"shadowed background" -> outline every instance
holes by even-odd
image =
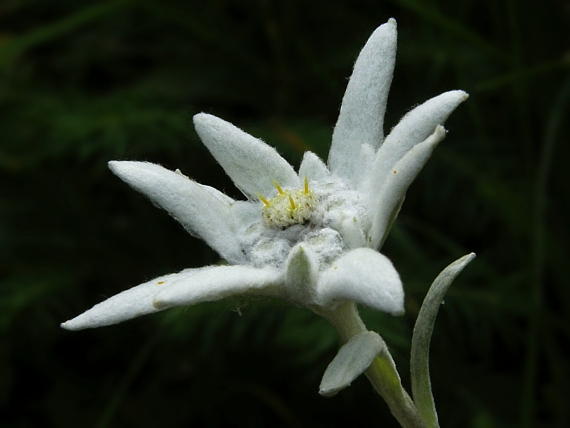
[[[306,149],[325,157],[345,86],[356,56],[372,30],[392,16],[398,20],[399,34],[397,63],[385,123],[390,129],[408,109],[444,91],[461,88],[472,95],[445,124],[449,133],[409,191],[401,214],[383,249],[401,273],[407,294],[406,315],[400,319],[362,309],[366,323],[385,337],[408,388],[409,343],[415,317],[431,281],[449,262],[473,250],[479,255],[454,283],[438,318],[431,350],[432,381],[442,427],[569,427],[570,368],[568,362],[570,293],[568,268],[568,147],[570,99],[570,6],[564,1],[529,2],[485,0],[300,1],[76,1],[6,0],[0,4],[0,425],[8,427],[139,427],[228,426],[395,427],[397,423],[363,377],[331,400],[317,395],[321,376],[340,344],[332,327],[307,311],[275,301],[226,301],[169,311],[106,328],[76,332],[63,331],[58,325],[107,297],[159,275],[218,262],[218,255],[108,171],[106,162],[113,159],[146,160],[182,170],[188,177],[241,197],[198,139],[190,119],[201,110],[220,116],[270,143],[296,166]]]

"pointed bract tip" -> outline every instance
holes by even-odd
[[[377,27],[370,37],[370,39],[374,39],[379,36],[383,40],[392,39],[393,43],[397,42],[396,41],[397,33],[397,24],[395,18],[390,18],[387,22]]]
[[[458,89],[454,90],[450,90],[440,95],[450,97],[456,101],[459,104],[465,101],[469,98],[469,94],[466,92],[462,90]]]
[[[73,320],[68,320],[68,321],[61,323],[60,326],[62,328],[69,331],[74,331],[82,329],[77,327],[76,325],[73,325],[77,323],[73,323]]]
[[[203,118],[207,116],[207,114],[203,112],[201,112],[194,115],[193,118],[194,123],[201,120]]]
[[[466,264],[471,262],[475,257],[476,259],[476,253],[472,252],[471,253],[465,256],[464,256]]]
[[[112,160],[108,162],[108,168],[113,172],[115,172],[117,168],[117,166],[122,162],[120,161]]]
[[[423,142],[419,144],[424,144],[428,147],[434,147],[436,146],[446,137],[447,131],[442,125],[437,125],[433,133]]]
[[[296,256],[304,256],[306,252],[303,245],[302,244],[298,244],[291,250],[290,254]]]
[[[400,295],[402,296],[396,296],[393,300],[392,306],[391,310],[388,310],[384,309],[384,311],[395,317],[399,317],[404,315],[405,313],[404,302],[404,294]]]
[[[233,131],[238,130],[234,125],[214,115],[202,112],[194,115],[193,120],[194,127],[201,139],[208,139],[213,137],[221,132],[223,133],[229,130]]]
[[[218,121],[222,120],[213,115],[206,113],[202,112],[193,116],[193,122],[195,126],[205,125],[206,123],[214,121]]]
[[[130,166],[134,166],[138,164],[144,164],[144,162],[134,161],[118,161],[114,160],[108,162],[108,166],[111,171],[112,172],[116,175],[120,177],[122,172],[126,170],[124,169]]]
[[[437,125],[435,129],[433,134],[439,138],[444,138],[447,132],[447,131],[444,126],[440,125]]]
[[[370,42],[377,49],[384,50],[391,45],[394,50],[396,45],[397,39],[397,28],[396,21],[391,17],[387,22],[377,27],[373,32],[367,41],[367,45],[370,45]]]

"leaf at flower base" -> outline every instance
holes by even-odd
[[[162,276],[124,291],[94,306],[93,308],[70,320],[61,324],[62,327],[68,330],[78,330],[106,326],[116,324],[129,319],[148,314],[160,311],[153,306],[153,301],[156,295],[167,287],[169,287],[179,282],[188,283],[196,273],[197,269],[187,269],[178,273]]]
[[[377,333],[369,331],[360,334],[350,339],[347,343],[342,346],[333,360],[329,365],[326,370],[321,381],[319,393],[324,396],[333,396],[346,387],[369,367],[377,356],[385,349],[385,343]]]
[[[232,263],[238,263],[244,259],[236,236],[235,227],[230,210],[230,206],[232,199],[212,187],[202,185],[191,180],[180,173],[168,170],[159,165],[146,162],[124,161],[112,161],[108,163],[111,171],[133,188],[147,196],[153,203],[164,209],[173,217],[184,226],[189,233],[202,239],[225,259]]]
[[[433,282],[425,298],[421,308],[414,328],[411,347],[411,370],[412,392],[413,398],[418,410],[429,428],[435,428],[439,426],[438,419],[431,387],[429,372],[429,350],[432,332],[437,314],[444,297],[455,277],[475,258],[475,254],[471,253],[455,261],[445,268]]]
[[[428,160],[438,143],[445,137],[446,133],[445,129],[441,126],[437,126],[431,135],[422,142],[411,149],[392,169],[391,173],[387,176],[382,185],[381,190],[375,198],[373,198],[374,192],[371,192],[371,198],[373,206],[372,211],[376,214],[372,220],[372,225],[370,235],[372,242],[372,248],[378,248],[385,238],[390,225],[393,221],[398,208],[402,201],[408,188]]]
[[[383,124],[386,105],[395,63],[397,36],[396,20],[392,19],[376,29],[367,42],[357,59],[343,99],[338,120],[335,126],[328,161],[331,170],[340,176],[351,181],[355,172],[359,167],[356,156],[360,153],[359,146],[367,143],[376,149],[381,143],[383,138]]]
[[[233,266],[211,266],[194,270],[196,274],[187,281],[179,281],[155,295],[153,304],[156,309],[164,309],[170,307],[197,304],[195,303],[215,301],[238,294],[276,296],[280,294],[283,281],[283,274],[279,269],[270,267],[261,268],[239,265]]]
[[[378,252],[368,248],[358,248],[348,252],[333,262],[331,266],[320,275],[317,285],[317,299],[319,304],[323,306],[335,306],[339,303],[347,300],[351,300],[394,315],[400,315],[404,313],[404,293],[402,283],[396,270],[388,258]]]
[[[194,125],[200,138],[234,183],[249,199],[259,200],[258,194],[267,197],[275,193],[274,180],[283,188],[296,188],[300,186],[299,178],[292,166],[271,147],[259,139],[252,136],[226,121],[208,114],[201,113],[194,116]]]

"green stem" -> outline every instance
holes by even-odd
[[[426,425],[419,414],[411,398],[402,386],[393,358],[384,346],[385,351],[378,355],[365,373],[375,390],[381,395],[388,405],[393,415],[403,428],[425,428]],[[324,311],[318,308],[314,311],[329,321],[337,330],[342,339],[346,342],[357,335],[368,331],[361,319],[353,302],[346,302],[333,311]]]

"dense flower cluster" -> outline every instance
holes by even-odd
[[[235,200],[211,187],[199,184],[177,171],[171,171],[153,163],[126,161],[113,161],[108,164],[116,175],[179,221],[189,233],[204,239],[229,264],[186,270],[154,279],[116,295],[62,325],[66,329],[75,330],[112,324],[174,306],[216,300],[238,294],[279,297],[309,308],[333,309],[342,302],[353,301],[393,314],[403,313],[404,292],[399,276],[390,261],[378,252],[401,206],[407,189],[445,135],[442,125],[448,116],[468,96],[462,91],[450,91],[433,98],[413,109],[384,138],[383,119],[395,62],[397,33],[395,20],[391,19],[374,32],[359,55],[346,91],[334,131],[327,165],[313,153],[306,152],[298,172],[271,147],[227,122],[212,115],[201,113],[194,117],[194,124],[202,141],[248,200]]]

